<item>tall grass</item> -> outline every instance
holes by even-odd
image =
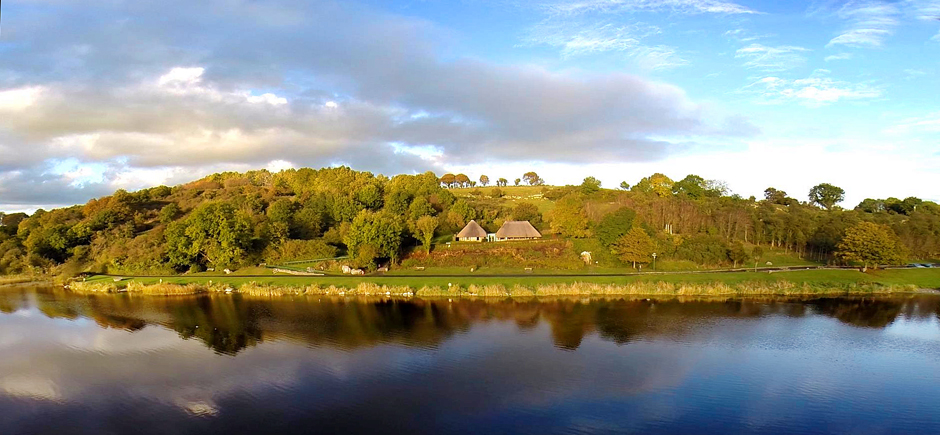
[[[122,292],[147,295],[189,295],[207,293],[237,293],[261,297],[307,295],[353,296],[440,297],[508,297],[571,296],[746,296],[751,295],[774,296],[787,296],[833,294],[878,294],[917,291],[917,285],[887,284],[869,282],[853,283],[799,283],[782,280],[772,281],[750,281],[733,283],[707,282],[636,281],[616,284],[583,282],[538,284],[530,285],[517,284],[509,286],[503,284],[430,286],[423,286],[417,289],[406,285],[381,285],[369,282],[359,282],[348,286],[334,285],[282,286],[250,282],[239,285],[190,283],[186,284],[158,283],[152,285],[129,280],[126,284],[105,282],[75,282],[68,289],[78,293],[115,293]]]

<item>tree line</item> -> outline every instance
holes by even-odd
[[[852,209],[840,208],[845,191],[831,184],[818,184],[801,201],[776,188],[766,188],[763,198],[746,198],[730,193],[724,183],[690,175],[676,182],[661,173],[641,178],[634,186],[622,182],[618,189],[603,189],[599,180],[588,176],[580,186],[549,186],[533,171],[522,176],[528,185],[541,186],[541,194],[530,200],[505,200],[497,189],[506,179],[497,179],[497,186],[458,195],[450,190],[459,181],[431,173],[387,177],[343,167],[217,174],[176,187],[159,186],[134,192],[118,191],[111,196],[94,199],[85,204],[46,211],[0,215],[0,274],[40,271],[72,274],[84,271],[120,273],[178,273],[347,255],[356,266],[371,268],[432,250],[434,240],[445,241],[472,219],[492,233],[506,220],[529,220],[547,237],[569,239],[611,265],[639,266],[651,262],[655,252],[659,261],[685,262],[691,265],[737,265],[759,261],[765,251],[780,250],[825,263],[894,264],[910,258],[933,259],[940,257],[940,205],[915,198],[866,199]]]

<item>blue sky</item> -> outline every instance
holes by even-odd
[[[79,3],[62,0],[3,1],[0,45],[0,210],[24,210],[77,203],[114,191],[185,182],[216,171],[340,165],[387,174],[454,171],[512,179],[534,169],[552,184],[576,183],[590,174],[612,187],[659,171],[677,179],[691,173],[727,182],[732,191],[748,197],[771,185],[803,200],[810,186],[826,181],[846,188],[848,208],[866,197],[911,196],[937,200],[940,173],[940,0],[792,2],[699,0],[625,0],[301,1],[211,0],[203,2],[95,0]]]

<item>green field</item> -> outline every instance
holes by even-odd
[[[487,277],[461,276],[457,277],[426,277],[414,275],[354,277],[350,276],[325,276],[321,277],[276,275],[253,277],[233,275],[223,276],[194,275],[165,277],[135,277],[122,280],[121,285],[134,280],[146,284],[166,283],[181,284],[195,283],[200,284],[226,284],[236,287],[249,283],[287,287],[302,287],[312,285],[353,288],[360,283],[370,283],[382,286],[405,286],[417,289],[424,287],[435,287],[446,288],[450,285],[468,286],[473,285],[481,286],[492,285],[533,287],[541,285],[585,283],[596,284],[626,284],[638,282],[655,282],[701,284],[718,283],[730,285],[749,283],[764,283],[787,282],[803,285],[843,287],[858,284],[911,285],[924,289],[940,289],[940,269],[894,269],[863,272],[855,270],[817,270],[782,272],[741,272],[662,274],[653,273],[636,276],[527,276]],[[106,283],[115,281],[109,276],[92,276],[87,281]]]

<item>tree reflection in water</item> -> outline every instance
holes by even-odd
[[[68,319],[89,318],[102,327],[137,331],[148,325],[160,325],[176,331],[182,339],[197,339],[218,353],[231,355],[267,340],[287,340],[311,346],[326,346],[349,349],[389,342],[409,346],[436,347],[452,335],[469,329],[476,323],[495,321],[513,322],[520,330],[531,330],[545,323],[550,329],[553,342],[560,349],[577,350],[587,335],[595,334],[602,339],[620,344],[656,337],[680,338],[717,322],[731,318],[745,319],[766,316],[804,317],[810,315],[822,315],[856,327],[884,328],[900,317],[922,319],[940,316],[940,296],[910,295],[869,298],[758,299],[575,299],[437,300],[345,299],[313,297],[277,298],[254,298],[237,295],[215,295],[188,297],[146,297],[126,295],[77,295],[54,289],[7,289],[0,293],[0,312],[9,313],[34,306],[47,317]]]

